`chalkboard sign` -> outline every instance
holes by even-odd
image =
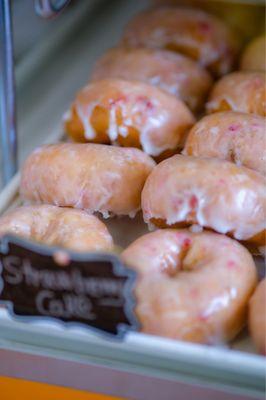
[[[133,294],[133,288],[136,276],[135,272],[125,267],[116,255],[97,253],[75,253],[65,250],[40,245],[15,237],[8,235],[0,240],[0,301],[6,303],[10,312],[16,318],[27,320],[39,318],[51,318],[68,324],[81,324],[121,338],[128,329],[137,330],[139,326],[134,314],[135,300]]]

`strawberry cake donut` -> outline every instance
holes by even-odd
[[[78,93],[69,112],[65,118],[65,130],[74,141],[106,143],[117,144],[121,146],[141,148],[148,154],[154,157],[163,157],[167,153],[173,154],[182,150],[188,131],[194,123],[194,116],[182,101],[158,88],[142,82],[113,79],[92,82]]]
[[[68,208],[62,208],[50,205],[35,205],[31,206],[23,206],[10,211],[0,218],[0,237],[6,234],[12,234],[44,244],[52,246],[57,246],[76,251],[112,251],[114,247],[113,240],[106,227],[97,217],[88,214],[81,210],[76,210]]]
[[[220,79],[214,86],[210,94],[209,100],[206,106],[208,114],[221,111],[234,111],[257,114],[262,116],[266,116],[266,97],[265,74],[261,72],[253,72],[241,71],[229,74]]]
[[[20,187],[21,197],[27,202],[40,204],[44,203],[64,207],[71,207],[85,210],[90,213],[99,212],[105,217],[111,215],[135,215],[140,208],[141,192],[146,179],[156,163],[148,155],[138,149],[130,148],[123,148],[103,145],[91,144],[62,143],[53,145],[44,146],[37,149],[29,156],[23,167]]]
[[[128,25],[125,30],[121,45],[128,47],[138,47],[159,48],[168,49],[185,55],[197,61],[202,67],[207,68],[215,77],[223,75],[231,71],[235,63],[239,48],[238,40],[229,27],[227,26],[218,18],[201,10],[191,8],[175,7],[158,7],[143,12],[137,15]]]
[[[266,172],[266,153],[265,151],[266,137],[265,131],[266,127],[266,119],[258,115],[227,111],[211,114],[204,117],[192,127],[187,139],[183,154],[191,156],[210,157],[222,159],[234,162],[238,165],[242,165],[255,170],[263,174]]]
[[[254,244],[256,246],[264,246],[264,241],[266,206],[266,193],[265,180],[263,176],[250,169],[238,166],[230,162],[212,158],[203,158],[175,155],[157,165],[146,181],[142,194],[142,208],[145,222],[161,227],[181,227],[195,224],[233,237],[238,240]]]
[[[124,263],[137,271],[138,275],[135,291],[137,301],[136,312],[144,333],[162,336],[170,338],[201,343],[216,344],[226,342],[234,338],[244,325],[246,321],[247,308],[249,299],[257,283],[256,269],[252,258],[248,251],[239,243],[228,237],[210,232],[193,233],[188,230],[165,229],[156,231],[145,235],[139,238],[128,247],[121,255]]]
[[[183,55],[162,49],[136,48],[129,48],[117,47],[106,52],[97,62],[92,73],[91,80],[93,81],[111,78],[115,78],[140,81],[156,86],[174,95],[186,103],[189,108],[194,112],[198,112],[202,110],[208,93],[212,85],[212,79],[208,72],[191,59]]]

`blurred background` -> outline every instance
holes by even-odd
[[[262,31],[264,24],[264,1],[239,1],[167,0],[72,0],[67,8],[54,19],[46,20],[37,16],[34,9],[33,0],[12,0],[12,6],[15,58],[15,69],[17,92],[17,120],[19,165],[31,150],[46,140],[61,129],[61,116],[67,109],[76,91],[87,82],[92,67],[96,59],[107,49],[115,45],[118,41],[124,26],[132,16],[150,5],[179,4],[199,5],[203,8],[221,16],[227,20],[229,24],[239,31],[244,41]],[[0,188],[4,185],[0,177]]]

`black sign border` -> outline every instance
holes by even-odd
[[[106,338],[118,341],[124,338],[127,332],[140,330],[141,325],[134,312],[137,302],[137,300],[133,289],[137,279],[137,273],[127,266],[123,264],[120,258],[116,255],[112,253],[92,252],[77,252],[56,246],[48,246],[10,234],[7,234],[0,238],[0,254],[7,254],[9,250],[9,242],[22,247],[27,250],[38,253],[40,255],[52,257],[58,251],[67,253],[70,257],[72,261],[83,262],[100,261],[112,263],[114,273],[118,276],[127,278],[123,290],[125,301],[124,312],[131,325],[122,323],[118,324],[116,334],[111,333],[84,323],[74,322],[65,322],[56,317],[42,316],[29,316],[17,315],[14,311],[13,302],[6,300],[0,300],[0,305],[4,305],[7,309],[9,315],[15,320],[19,322],[44,322],[46,321],[54,323],[65,329],[78,328],[87,333],[94,332]],[[4,286],[2,275],[2,266],[0,261],[0,297]]]

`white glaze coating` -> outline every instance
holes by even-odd
[[[95,112],[96,107],[101,108],[106,113],[108,122],[106,133],[112,144],[120,144],[119,136],[125,137],[130,136],[130,129],[137,130],[140,143],[145,152],[153,156],[157,156],[166,150],[171,149],[182,149],[187,132],[194,122],[194,117],[185,104],[173,96],[153,86],[140,82],[132,82],[115,79],[109,79],[95,82],[88,85],[79,92],[73,104],[69,118],[65,122],[65,127],[70,136],[72,133],[72,124],[77,113],[82,124],[79,134],[88,140],[93,139],[98,135],[95,132],[97,128],[92,126],[92,116]]]
[[[91,118],[91,115],[95,106],[95,104],[91,104],[86,107],[85,108],[78,105],[76,106],[77,113],[79,117],[82,122],[84,129],[84,135],[87,140],[90,140],[95,138],[96,136],[96,132],[90,122],[90,118],[88,118],[88,114]],[[71,111],[70,109],[67,115],[67,118],[64,119],[64,122],[70,121],[71,117]]]
[[[255,170],[263,174],[266,172],[266,118],[259,115],[227,111],[212,114],[204,117],[193,126],[189,133],[183,153],[186,155],[202,157],[210,157],[228,160]]]
[[[233,338],[241,329],[245,321],[248,302],[256,284],[256,269],[251,256],[245,248],[235,241],[227,237],[209,232],[195,233],[185,230],[164,229],[147,234],[139,238],[128,247],[121,255],[124,262],[139,273],[135,292],[137,299],[136,313],[142,325],[142,332],[183,340],[211,344],[223,343]]]
[[[237,71],[225,76],[216,82],[210,94],[209,100],[206,106],[207,112],[210,113],[222,111],[232,111],[257,114],[262,116],[266,116],[266,88],[265,73],[261,72],[257,72]]]
[[[109,78],[116,78],[128,80],[136,80],[156,86],[174,95],[185,102],[191,110],[198,111],[202,109],[208,92],[212,84],[212,80],[209,74],[194,61],[183,55],[166,50],[159,49],[139,48],[128,49],[130,48],[117,47],[107,51],[97,62],[92,73],[91,80],[94,81]]]
[[[182,222],[189,224],[196,224],[210,228],[220,233],[229,233],[239,240],[249,240],[254,236],[262,233],[265,228],[266,202],[266,190],[264,177],[256,172],[229,162],[216,159],[201,158],[176,155],[160,163],[153,171],[147,180],[142,193],[142,208],[145,221],[164,220],[168,226]]]
[[[155,164],[150,157],[138,149],[117,147],[93,144],[85,144],[64,143],[55,145],[45,146],[33,152],[26,161],[22,171],[21,186],[21,195],[24,200],[36,203],[45,203],[83,209],[90,213],[100,211],[105,217],[110,214],[125,215],[135,213],[140,207],[140,195],[145,181]]]
[[[137,15],[127,26],[121,44],[130,47],[166,48],[186,55],[197,61],[202,66],[210,70],[216,77],[230,72],[235,61],[239,46],[238,41],[233,33],[224,23],[214,16],[207,13],[201,10],[181,7],[162,7],[145,11]]]
[[[29,239],[48,245],[63,247],[73,250],[80,251],[112,251],[114,247],[113,240],[106,227],[97,217],[88,214],[81,210],[76,210],[48,205],[38,205],[36,206],[28,206],[20,207],[9,212],[0,218],[0,237],[7,233],[16,235],[24,238]]]

